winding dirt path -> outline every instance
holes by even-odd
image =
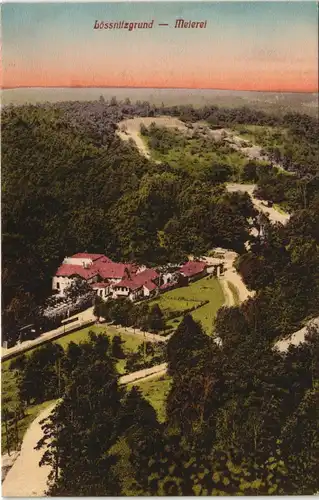
[[[40,497],[45,496],[48,478],[51,468],[48,466],[38,466],[45,450],[35,450],[34,448],[43,435],[40,422],[51,414],[57,403],[57,401],[41,412],[31,424],[26,432],[22,443],[21,450],[11,468],[8,472],[2,484],[2,495],[5,497]],[[120,377],[119,384],[124,385],[137,381],[147,380],[165,374],[167,370],[167,364],[163,363],[150,368],[137,371]]]
[[[248,289],[243,281],[241,276],[236,270],[234,264],[235,260],[238,255],[236,252],[230,250],[224,249],[224,259],[220,260],[224,265],[224,275],[219,277],[220,282],[223,287],[225,298],[225,305],[234,305],[235,301],[232,293],[229,287],[228,282],[232,283],[238,291],[239,299],[240,303],[245,301],[250,297],[254,296],[255,292],[248,290]],[[209,264],[214,264],[217,258],[205,256],[204,255],[203,260]]]
[[[307,323],[307,325],[291,335],[287,338],[276,342],[275,346],[280,352],[284,352],[288,350],[289,346],[292,345],[296,346],[304,342],[305,341],[305,337],[308,332],[308,329],[312,327],[316,329],[319,329],[319,317],[318,317],[311,320]]]
[[[220,278],[220,283],[223,289],[224,297],[225,299],[224,306],[231,307],[235,305],[235,301],[232,293],[230,289],[229,284],[227,280],[223,278]]]
[[[168,116],[159,116],[155,117],[135,117],[131,119],[127,119],[119,122],[118,127],[117,134],[122,140],[127,141],[132,138],[136,145],[139,150],[148,160],[151,156],[149,151],[146,145],[140,135],[140,129],[141,125],[148,127],[153,123],[160,127],[172,128],[176,128],[182,131],[186,131],[188,130],[184,123],[176,118]]]
[[[1,348],[1,360],[4,361],[4,360],[19,354],[21,354],[27,350],[42,344],[48,341],[61,336],[76,328],[80,329],[81,328],[89,324],[96,319],[93,313],[93,306],[75,315],[70,317],[70,319],[74,318],[78,318],[78,321],[65,326],[61,326],[56,329],[44,333],[37,338],[33,340],[25,341],[10,348],[9,349]]]
[[[39,462],[43,455],[43,450],[35,450],[34,448],[39,440],[42,436],[42,431],[40,421],[48,417],[53,410],[56,403],[54,403],[39,414],[37,418],[32,423],[26,432],[22,444],[20,454],[6,476],[2,486],[2,495],[5,497],[39,497],[44,496],[46,488],[50,467],[46,466],[39,467]]]
[[[257,210],[263,212],[268,217],[271,222],[276,223],[278,222],[282,224],[286,224],[290,219],[290,215],[288,214],[278,212],[275,208],[266,206],[266,201],[256,198],[253,194],[254,190],[257,186],[254,184],[247,184],[231,183],[226,184],[226,189],[230,192],[235,192],[239,191],[248,193],[254,205]]]
[[[139,381],[152,378],[166,373],[167,369],[167,363],[162,363],[162,364],[154,366],[150,368],[140,370],[121,377],[120,378],[119,383],[120,385],[124,385],[137,381]]]

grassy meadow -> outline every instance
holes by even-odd
[[[213,330],[213,321],[219,308],[224,304],[224,295],[218,279],[209,276],[191,283],[185,287],[175,289],[166,293],[151,301],[150,305],[157,303],[165,315],[180,311],[181,315],[167,321],[167,326],[176,329],[182,318],[185,310],[200,304],[208,299],[209,303],[203,305],[191,313],[193,320],[200,321],[204,329],[207,334],[212,334]]]
[[[194,137],[188,137],[181,132],[166,128],[157,128],[154,132],[149,129],[149,136],[141,136],[150,151],[152,158],[157,161],[169,164],[176,169],[186,170],[193,175],[201,178],[212,175],[212,171],[217,166],[222,165],[228,167],[231,174],[237,179],[243,166],[247,163],[247,158],[243,153],[233,150],[227,143],[216,141],[212,138],[207,137],[203,137],[199,134]]]
[[[279,127],[256,125],[239,125],[233,130],[237,133],[244,139],[248,140],[254,144],[264,147],[281,148],[288,133],[287,130]]]

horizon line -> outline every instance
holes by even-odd
[[[114,86],[106,85],[102,86],[92,85],[69,85],[65,86],[55,85],[50,86],[46,85],[31,86],[25,85],[19,85],[17,86],[1,86],[2,91],[3,90],[30,89],[59,89],[90,89],[94,88],[107,89],[145,89],[168,90],[210,90],[221,91],[244,92],[269,93],[290,93],[317,94],[319,93],[319,89],[315,90],[268,90],[244,89],[225,88],[203,87],[173,87],[135,86]]]

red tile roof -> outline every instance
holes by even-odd
[[[159,275],[155,269],[145,269],[145,270],[139,273],[136,273],[134,279],[135,279],[141,282],[146,282],[152,280],[154,280],[159,277]]]
[[[204,262],[198,261],[190,261],[186,263],[180,268],[180,272],[185,276],[190,277],[198,274],[202,272],[207,266],[208,265]]]
[[[141,288],[144,284],[150,290],[154,290],[157,286],[152,282],[160,275],[153,269],[146,269],[139,273],[135,273],[138,267],[136,264],[126,263],[117,263],[113,262],[107,257],[102,254],[77,253],[71,257],[73,258],[87,258],[92,260],[93,264],[85,269],[82,265],[62,264],[58,269],[55,276],[65,276],[69,277],[77,275],[87,280],[98,275],[104,280],[121,279],[121,282],[116,286],[125,286],[130,289],[136,289]],[[103,288],[107,285],[105,284],[94,284],[95,288]]]
[[[143,285],[144,286],[150,291],[152,291],[156,289],[157,287],[157,285],[151,281],[148,282]]]
[[[150,291],[157,289],[157,285],[153,281],[159,276],[157,272],[153,269],[146,269],[140,273],[132,274],[128,277],[126,277],[119,282],[113,287],[126,287],[133,290],[137,289],[145,285]]]
[[[129,268],[129,264],[118,263],[110,262],[102,262],[98,261],[97,263],[94,263],[94,268],[97,269],[99,275],[104,279],[120,279],[124,277],[126,269],[130,270]]]
[[[87,268],[77,265],[66,264],[62,264],[58,269],[56,273],[56,276],[64,276],[69,277],[78,275],[79,276],[87,280],[97,275],[98,275],[98,273],[94,266]]]

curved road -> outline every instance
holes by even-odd
[[[39,414],[27,430],[22,443],[21,450],[16,460],[6,476],[2,485],[2,495],[5,497],[40,497],[45,495],[50,468],[49,466],[38,466],[45,450],[35,450],[34,448],[42,437],[43,434],[40,422],[49,416],[57,403],[54,403]],[[137,381],[146,380],[166,374],[167,364],[164,363],[147,369],[137,371],[120,377],[119,384],[124,385]]]
[[[266,202],[257,198],[253,195],[254,190],[257,186],[254,184],[245,184],[229,183],[225,185],[228,192],[244,192],[248,193],[254,205],[257,210],[263,212],[268,217],[270,221],[274,223],[278,222],[282,224],[286,224],[289,220],[290,216],[289,214],[278,212],[275,208],[266,206]]]
[[[211,257],[205,256],[202,259],[208,264],[216,264],[216,259],[219,263],[223,263],[225,268],[224,273],[219,279],[223,288],[224,293],[225,297],[225,305],[230,306],[234,305],[234,298],[232,293],[229,287],[228,282],[232,283],[238,291],[239,299],[240,302],[243,302],[254,295],[255,292],[248,290],[245,284],[242,279],[241,275],[237,272],[234,266],[234,262],[238,255],[236,252],[230,250],[224,249],[224,259],[217,259],[215,257]]]
[[[294,333],[287,338],[276,342],[275,346],[280,352],[284,352],[288,350],[289,346],[292,345],[296,346],[304,342],[305,341],[305,337],[308,332],[308,329],[312,327],[318,330],[319,328],[319,317],[317,317],[309,321],[306,326],[302,328],[298,331]]]
[[[43,450],[35,450],[34,448],[39,440],[42,436],[42,431],[40,421],[49,416],[55,407],[55,403],[50,406],[40,413],[27,430],[22,443],[20,454],[6,476],[2,486],[2,495],[5,497],[38,497],[44,496],[49,473],[51,467],[47,466],[38,467],[43,454]]]
[[[188,130],[184,123],[174,117],[166,116],[161,116],[157,117],[136,117],[132,119],[124,120],[118,124],[119,127],[117,133],[122,140],[126,140],[133,139],[138,149],[146,158],[150,158],[150,152],[140,136],[140,126],[142,124],[149,127],[153,121],[158,126],[170,128],[177,128],[182,131],[186,131]],[[287,223],[290,217],[289,214],[280,213],[275,208],[266,206],[266,202],[253,196],[253,192],[256,186],[251,184],[228,183],[225,188],[230,192],[241,191],[249,194],[256,209],[262,212],[269,217],[270,221],[274,223],[279,222],[283,224]],[[242,138],[234,136],[235,140],[242,140]],[[260,149],[255,144],[253,147]]]

